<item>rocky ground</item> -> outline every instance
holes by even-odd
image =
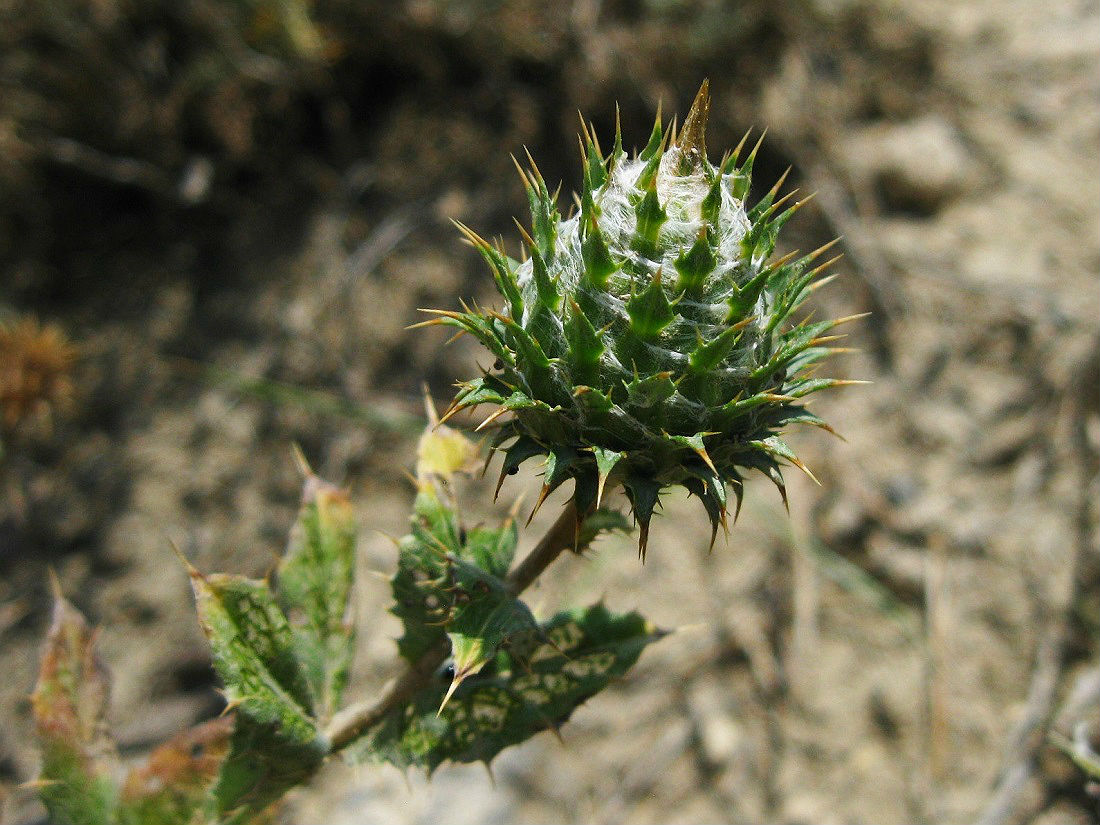
[[[752,484],[739,525],[708,555],[709,530],[696,505],[670,497],[642,567],[628,538],[608,538],[589,559],[560,561],[531,599],[545,611],[598,596],[680,631],[650,649],[627,679],[577,712],[560,743],[546,734],[502,755],[493,768],[445,767],[430,781],[388,769],[331,767],[285,809],[284,823],[472,822],[1098,823],[1100,812],[1080,773],[1048,740],[1083,721],[1100,738],[1100,563],[1096,478],[1100,439],[1100,190],[1095,168],[1100,141],[1100,4],[1073,0],[948,2],[618,3],[581,0],[565,5],[408,2],[371,20],[374,30],[348,28],[298,84],[317,111],[285,120],[298,148],[274,142],[270,161],[243,161],[266,138],[260,114],[244,137],[219,121],[220,144],[140,159],[147,177],[121,182],[105,146],[94,156],[35,137],[26,165],[42,177],[7,175],[27,204],[6,195],[2,302],[62,324],[79,348],[72,401],[48,431],[8,436],[0,462],[0,803],[6,822],[30,823],[42,814],[19,784],[36,775],[27,699],[47,616],[46,568],[98,624],[114,680],[112,716],[129,755],[220,709],[175,544],[201,568],[263,574],[283,545],[300,485],[289,451],[298,442],[323,476],[348,483],[361,518],[361,648],[353,694],[366,697],[391,671],[395,629],[378,572],[391,571],[412,494],[402,474],[411,465],[422,380],[441,401],[479,355],[469,344],[406,329],[420,306],[454,307],[463,294],[491,300],[491,283],[446,219],[511,236],[510,216],[523,210],[508,155],[528,144],[547,177],[575,187],[575,109],[609,132],[618,99],[628,140],[642,141],[658,98],[683,112],[702,76],[712,78],[712,149],[734,143],[747,126],[769,127],[759,181],[794,165],[793,185],[819,194],[787,231],[786,245],[806,249],[842,234],[842,279],[814,296],[823,316],[873,312],[849,332],[855,352],[836,359],[832,372],[873,381],[814,402],[846,440],[799,432],[796,446],[822,484],[791,478],[791,518],[767,483]],[[471,520],[495,514],[479,481],[467,489]],[[155,174],[168,167],[182,176],[168,207]],[[256,99],[227,89],[210,112]],[[524,474],[504,486],[505,499],[535,488]],[[528,542],[554,518],[553,498],[532,525]],[[322,123],[325,141],[306,142],[308,118]],[[291,105],[272,92],[260,113]]]

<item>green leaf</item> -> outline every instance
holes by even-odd
[[[642,339],[647,340],[654,338],[674,319],[675,314],[663,290],[661,272],[659,268],[645,289],[641,293],[632,294],[625,304],[630,320],[631,330]]]
[[[312,475],[305,482],[302,505],[287,553],[279,566],[278,599],[289,619],[294,641],[294,650],[309,685],[311,703],[322,725],[338,709],[350,668],[354,630],[349,614],[349,604],[353,585],[356,529],[352,508],[344,492]]]
[[[669,372],[662,372],[643,378],[636,377],[629,383],[624,383],[628,393],[628,401],[631,406],[641,408],[648,408],[662,403],[672,397],[676,390],[676,385]]]
[[[654,125],[649,138],[647,144],[640,154],[639,159],[643,161],[648,161],[658,156],[663,140],[663,132],[660,109],[658,109]]]
[[[606,448],[597,446],[593,448],[597,471],[597,488],[595,496],[597,508],[602,500],[607,481],[615,467],[624,457],[624,453]]]
[[[477,244],[478,249],[489,264],[501,294],[507,299],[509,309],[513,317],[521,317],[523,309],[522,297],[516,275],[516,265],[502,252],[488,244]]]
[[[725,360],[739,339],[742,331],[738,326],[728,326],[721,333],[706,341],[701,341],[695,350],[689,354],[689,367],[693,373],[708,373]]]
[[[445,670],[407,705],[397,708],[348,750],[349,758],[360,761],[386,761],[401,767],[417,765],[432,773],[442,762],[490,762],[502,749],[522,742],[541,731],[560,728],[577,707],[628,671],[647,645],[665,635],[636,613],[614,614],[601,604],[559,614],[541,626],[539,634],[529,634],[525,644],[518,641],[500,654],[480,673],[463,681],[442,711],[436,714],[449,683]]]
[[[654,509],[660,502],[661,485],[656,481],[648,476],[637,474],[631,474],[623,482],[623,487],[631,503],[632,509],[639,526],[639,556],[644,561],[646,556],[650,521]]]
[[[430,486],[422,490],[417,500],[412,533],[400,540],[397,570],[390,582],[395,602],[390,611],[402,621],[404,633],[396,642],[400,653],[407,661],[416,662],[429,650],[442,645],[456,607],[456,563],[464,563],[497,580],[505,575],[514,557],[518,536],[514,520],[509,519],[499,528],[479,527],[466,531],[461,528],[457,514],[451,505],[442,500]]]
[[[644,196],[635,207],[636,222],[636,231],[630,247],[651,260],[659,259],[657,251],[657,242],[660,229],[667,219],[667,215],[659,200],[655,180],[651,180]]]
[[[412,518],[412,535],[424,544],[433,548],[438,552],[457,552],[462,543],[461,530],[457,514],[454,509],[445,499],[446,491],[437,489],[436,484],[430,482],[420,482],[420,488],[414,502],[414,512]]]
[[[726,323],[737,323],[748,317],[754,309],[770,275],[770,270],[762,269],[747,282],[738,287],[734,284],[728,300],[729,310],[726,316]]]
[[[447,590],[448,584],[445,556],[437,548],[426,545],[410,534],[400,541],[397,569],[391,580],[391,586],[394,602],[390,610],[403,624],[403,634],[396,642],[401,656],[412,664],[430,650],[442,646],[445,635],[442,625],[450,610],[451,598]]]
[[[693,246],[673,262],[679,276],[676,287],[678,291],[696,292],[704,285],[706,276],[713,271],[717,263],[717,259],[708,240],[705,226],[700,232]]]
[[[568,344],[568,357],[572,367],[572,380],[580,385],[598,378],[600,357],[605,349],[600,335],[576,302],[570,298],[570,314],[564,326]]]
[[[447,635],[450,641],[455,670],[452,689],[468,677],[476,673],[493,658],[505,642],[521,633],[537,631],[537,624],[529,609],[507,588],[502,580],[477,566],[459,559],[451,559],[453,608],[446,624]]]
[[[498,492],[506,476],[516,473],[523,462],[537,455],[545,454],[546,450],[540,443],[526,436],[522,436],[507,448],[503,450],[504,456],[497,488]]]
[[[547,259],[554,255],[559,218],[554,196],[549,191],[545,181],[532,160],[530,174],[525,176],[525,185],[532,221],[532,232],[538,251]]]
[[[498,529],[480,526],[467,531],[467,540],[462,552],[463,556],[479,568],[496,577],[503,578],[512,564],[518,540],[518,533],[514,519],[510,518]]]
[[[561,298],[554,281],[551,277],[545,260],[537,247],[531,247],[532,273],[539,304],[553,312],[557,312],[561,302]]]
[[[587,226],[582,243],[582,256],[584,264],[583,277],[591,286],[598,290],[606,290],[609,276],[616,271],[618,267],[608,248],[607,244],[597,223],[593,219]]]
[[[712,225],[716,224],[720,218],[721,200],[721,189],[723,181],[724,170],[720,170],[711,183],[708,193],[704,198],[701,204],[701,216],[706,223]]]
[[[212,647],[215,667],[224,683],[227,701],[236,709],[237,724],[231,739],[230,750],[213,791],[219,815],[241,822],[273,805],[287,790],[305,781],[320,766],[328,747],[313,718],[312,695],[308,679],[296,657],[293,632],[265,582],[223,574],[205,576],[190,569],[201,625]]]
[[[111,825],[115,820],[118,790],[112,776],[118,759],[114,744],[107,732],[105,717],[109,688],[108,676],[94,649],[94,633],[78,610],[58,594],[55,600],[52,620],[35,690],[31,698],[34,717],[43,752],[43,762],[39,794],[53,820],[64,825]]]
[[[510,387],[495,377],[487,375],[462,385],[453,402],[453,407],[459,409],[472,408],[484,403],[500,404],[513,391]]]

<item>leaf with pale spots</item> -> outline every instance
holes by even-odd
[[[504,748],[520,743],[542,731],[559,728],[581,704],[622,676],[636,661],[645,647],[665,634],[636,613],[613,614],[603,604],[561,613],[541,625],[538,633],[523,634],[500,652],[483,670],[460,684],[442,711],[437,712],[451,682],[445,669],[408,703],[397,708],[367,732],[346,751],[353,761],[389,762],[399,767],[418,766],[431,772],[444,762],[489,762]]]

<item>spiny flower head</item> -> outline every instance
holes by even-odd
[[[651,516],[663,490],[678,484],[701,499],[712,525],[712,540],[719,524],[725,525],[730,488],[740,509],[744,471],[756,470],[768,475],[786,500],[781,464],[803,465],[779,435],[788,424],[803,423],[829,429],[801,400],[817,390],[850,382],[812,376],[816,364],[831,353],[829,331],[847,319],[792,323],[792,314],[811,290],[827,279],[814,280],[832,261],[813,266],[831,243],[805,256],[772,257],[779,230],[806,200],[787,204],[794,192],[776,200],[782,179],[750,209],[745,203],[759,143],[742,159],[744,140],[715,167],[707,158],[704,137],[709,108],[708,84],[704,82],[681,129],[663,127],[659,114],[646,148],[634,158],[624,152],[618,127],[612,152],[604,156],[592,128],[582,123],[583,184],[576,213],[564,220],[537,166],[519,170],[530,204],[532,228],[524,231],[525,259],[519,262],[459,223],[459,228],[487,261],[505,303],[502,311],[464,307],[464,312],[432,310],[437,317],[425,323],[452,325],[473,335],[496,357],[493,369],[462,386],[448,414],[484,403],[496,406],[481,427],[496,423],[495,446],[504,453],[501,481],[529,458],[544,457],[544,483],[539,502],[567,479],[573,479],[579,514],[598,506],[608,488],[620,484],[640,525],[640,552],[644,555]]]

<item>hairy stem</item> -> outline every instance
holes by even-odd
[[[381,720],[394,708],[407,701],[426,685],[446,658],[447,650],[442,647],[424,654],[419,660],[409,665],[384,687],[380,695],[374,700],[349,707],[335,716],[326,731],[332,753],[338,751],[349,745],[367,729]],[[544,570],[565,550],[574,549],[577,533],[578,515],[574,500],[570,499],[557,519],[534,548],[506,577],[506,583],[512,593],[518,595],[533,583]]]

